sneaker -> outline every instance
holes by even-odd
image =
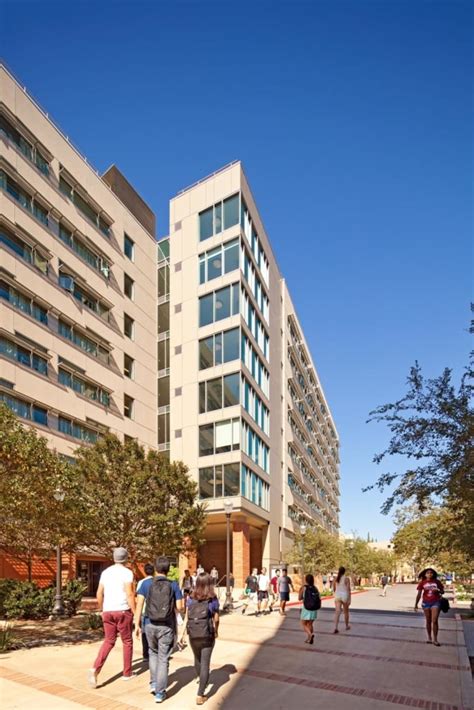
[[[149,692],[153,695],[157,694],[156,693],[156,686],[154,684],[150,684],[149,688]]]
[[[132,672],[132,674],[128,676],[122,675],[121,680],[124,681],[129,681],[135,678],[136,678],[137,674],[136,672]]]
[[[155,702],[158,703],[162,703],[166,698],[166,691],[162,691],[160,692],[156,692],[155,697]]]
[[[96,670],[93,668],[88,670],[88,681],[89,685],[93,688],[97,688],[97,678],[98,674]]]

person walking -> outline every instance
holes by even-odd
[[[246,578],[245,583],[245,594],[243,602],[242,614],[245,614],[250,603],[255,601],[257,594],[258,589],[257,568],[253,568],[251,574]]]
[[[206,700],[205,691],[209,681],[210,663],[212,654],[215,644],[215,640],[218,636],[219,618],[219,602],[215,594],[211,576],[204,573],[198,576],[195,587],[191,594],[186,600],[186,613],[180,642],[182,645],[187,630],[190,645],[193,652],[195,669],[199,684],[196,701],[196,705],[202,705]]]
[[[291,579],[287,573],[287,569],[283,569],[281,574],[278,580],[278,590],[280,601],[280,608],[279,612],[281,616],[286,614],[285,608],[287,603],[290,599],[290,587],[292,592],[294,589],[293,584]]]
[[[270,604],[270,611],[272,613],[274,604],[279,601],[278,588],[278,579],[280,575],[280,569],[276,569],[275,572],[270,581],[272,598]]]
[[[414,610],[417,611],[420,598],[422,599],[422,607],[424,612],[426,623],[426,629],[428,638],[427,643],[431,643],[438,647],[441,645],[438,641],[438,635],[439,629],[438,620],[441,608],[441,597],[444,592],[444,588],[438,578],[437,572],[432,568],[426,568],[418,575],[419,583],[417,587],[417,593]]]
[[[138,638],[141,632],[140,623],[143,606],[146,600],[146,612],[144,622],[144,626],[149,648],[150,684],[150,692],[155,695],[155,702],[160,703],[166,699],[166,691],[168,680],[169,659],[174,645],[176,626],[176,615],[181,609],[182,594],[178,583],[167,579],[170,565],[168,557],[158,557],[155,564],[156,576],[143,582],[137,596],[137,604],[135,615],[136,634]]]
[[[216,587],[218,586],[219,578],[219,574],[217,569],[215,565],[213,565],[210,571],[210,574],[213,585]]]
[[[386,595],[389,582],[389,579],[387,575],[385,574],[384,574],[381,579],[382,592],[382,596],[385,597]]]
[[[114,564],[105,569],[101,575],[97,592],[97,600],[99,609],[102,613],[102,617],[105,637],[93,666],[88,672],[88,682],[91,687],[96,688],[98,676],[110,652],[115,645],[118,633],[121,637],[123,648],[123,671],[122,680],[127,681],[134,677],[132,670],[133,640],[132,627],[135,608],[135,598],[133,588],[133,572],[124,565],[128,559],[128,554],[126,548],[118,547],[113,550]]]
[[[300,588],[298,597],[300,601],[303,601],[303,606],[301,610],[300,620],[307,637],[304,642],[312,645],[314,641],[314,621],[317,617],[317,612],[321,607],[321,601],[319,592],[314,583],[314,576],[308,573],[305,577],[305,584]]]
[[[144,661],[147,662],[149,661],[149,650],[147,638],[144,632],[144,627],[143,625],[145,617],[145,613],[146,605],[144,605],[142,610],[141,621],[141,628],[142,632],[141,636],[142,646],[142,656]],[[137,584],[136,594],[138,595],[140,589],[143,583],[147,580],[153,578],[154,574],[154,567],[152,563],[147,563],[144,567],[144,571],[146,576],[141,580]]]
[[[328,580],[327,575],[323,575],[322,580],[323,586],[323,590],[325,590],[327,585]]]
[[[265,567],[262,567],[261,571],[257,578],[258,589],[257,592],[258,596],[257,607],[257,616],[260,616],[261,613],[265,614],[268,613],[267,610],[269,595],[270,579],[268,575]]]
[[[333,582],[333,587],[335,603],[335,623],[334,634],[339,633],[338,626],[341,613],[343,610],[344,616],[346,630],[350,630],[349,619],[349,609],[351,601],[351,591],[350,578],[345,575],[345,567],[341,566],[336,577]]]
[[[183,597],[185,601],[192,591],[195,583],[193,578],[191,575],[189,570],[185,570],[184,575],[181,586]]]

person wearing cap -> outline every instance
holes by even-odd
[[[133,638],[132,634],[133,616],[135,609],[135,597],[133,587],[133,572],[124,565],[128,559],[127,549],[118,546],[113,552],[114,564],[105,569],[101,575],[97,592],[97,602],[102,615],[105,638],[93,666],[88,673],[88,681],[93,688],[97,688],[97,678],[110,652],[116,643],[117,635],[120,634],[123,647],[123,671],[122,680],[130,680],[134,675],[132,671]]]

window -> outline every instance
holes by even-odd
[[[170,439],[170,417],[169,413],[158,414],[158,444],[163,445],[169,443]]]
[[[128,259],[129,259],[134,262],[134,250],[135,244],[133,240],[125,233],[124,236],[124,252]]]
[[[158,372],[169,368],[169,344],[170,342],[168,338],[167,339],[159,341],[157,346],[158,354]]]
[[[98,436],[97,432],[82,424],[62,416],[58,416],[58,431],[74,438],[91,443],[96,443]]]
[[[58,332],[62,337],[66,338],[90,355],[97,358],[105,364],[109,364],[109,359],[110,355],[109,351],[104,347],[83,334],[75,328],[61,319],[59,319],[58,326]]]
[[[213,454],[223,453],[239,449],[240,435],[240,419],[232,419],[204,425],[199,427],[199,455],[202,456]]]
[[[270,486],[264,481],[254,472],[242,463],[241,474],[241,494],[256,505],[266,510],[269,510],[269,494]]]
[[[250,300],[246,290],[242,287],[242,314],[246,323],[250,330],[264,356],[268,360],[269,358],[269,337],[264,326]]]
[[[99,214],[95,208],[89,204],[88,200],[82,196],[76,188],[71,186],[69,182],[62,176],[60,176],[59,187],[62,193],[71,200],[87,219],[99,229],[105,236],[110,237],[110,227],[106,222]]]
[[[49,264],[47,259],[39,252],[37,248],[29,245],[25,241],[9,230],[2,226],[0,229],[0,243],[4,244],[18,256],[28,263],[33,265],[44,274],[47,276]]]
[[[128,355],[124,353],[124,375],[129,378],[132,379],[134,378],[134,359]]]
[[[48,211],[37,200],[32,198],[29,193],[24,190],[6,173],[2,170],[0,170],[0,188],[7,192],[14,200],[27,210],[47,228],[49,225]]]
[[[250,213],[242,197],[241,204],[241,226],[247,241],[251,249],[265,284],[268,288],[269,282],[269,263],[251,218]]]
[[[0,392],[0,400],[18,416],[32,421],[36,423],[48,427],[48,410],[36,404],[32,404],[22,399]]]
[[[158,334],[168,333],[170,329],[170,306],[169,302],[165,302],[158,305]]]
[[[130,419],[134,418],[133,417],[134,403],[134,399],[128,395],[124,393],[124,416]]]
[[[99,300],[89,291],[81,285],[70,275],[61,270],[58,279],[59,285],[65,290],[71,293],[77,301],[90,310],[106,320],[109,321],[110,310],[108,306],[107,306]]]
[[[134,281],[129,275],[125,273],[124,276],[124,293],[129,299],[133,300],[134,298]]]
[[[48,363],[47,359],[39,355],[28,349],[23,347],[12,341],[0,335],[0,353],[6,357],[30,368],[43,375],[48,376]]]
[[[124,313],[124,332],[125,336],[132,340],[134,340],[134,319],[129,316],[128,314]]]
[[[212,250],[206,252],[200,255],[199,274],[200,272],[200,283],[202,284],[239,268],[239,240],[235,239]]]
[[[10,141],[14,143],[23,155],[34,164],[44,175],[49,176],[49,165],[46,159],[41,154],[37,148],[32,146],[12,125],[4,116],[0,116],[0,132],[4,133]]]
[[[242,377],[242,393],[241,400],[245,409],[260,428],[268,436],[269,434],[269,410],[263,403],[261,399],[245,377]]]
[[[158,378],[158,408],[170,406],[170,377],[168,376]]]
[[[157,248],[158,246],[158,262],[169,259],[170,251],[170,246],[169,239],[164,239],[158,243]]]
[[[108,407],[110,403],[110,394],[108,392],[97,385],[83,378],[61,366],[58,369],[58,381],[65,386],[72,389],[76,392],[92,400],[100,403]]]
[[[239,404],[239,373],[232,374],[218,377],[208,381],[199,383],[199,412],[203,413]]]
[[[77,234],[73,234],[67,227],[60,223],[59,226],[59,238],[78,255],[81,259],[107,279],[109,279],[111,266],[107,259],[97,254],[88,247],[83,240],[78,237]]]
[[[169,296],[170,286],[169,270],[169,266],[170,265],[166,264],[158,269],[158,298],[163,298]]]
[[[230,330],[214,334],[199,341],[199,369],[204,369],[240,358],[239,357],[239,328],[235,328]]]
[[[269,322],[269,300],[265,292],[260,279],[256,271],[246,248],[242,244],[242,254],[241,258],[242,264],[242,269],[244,276],[257,303],[259,309],[266,321]]]
[[[242,332],[241,347],[241,357],[243,362],[257,384],[262,390],[266,397],[269,398],[269,374],[262,361],[247,336]]]
[[[199,300],[199,306],[200,310],[199,317],[199,324],[201,327],[239,313],[239,284],[236,283],[201,297]]]
[[[268,474],[269,471],[269,448],[250,426],[242,419],[242,451]]]
[[[236,194],[199,213],[199,239],[202,241],[211,237],[216,234],[221,233],[222,229],[227,229],[239,223],[239,193]],[[222,214],[224,218],[222,221]]]
[[[228,496],[235,496],[240,494],[240,463],[232,463],[228,464],[222,464],[218,466],[199,468],[199,496],[201,499],[212,498],[218,498]]]
[[[33,317],[40,322],[46,325],[48,324],[48,314],[46,309],[45,309],[36,302],[23,294],[3,280],[0,280],[0,299],[6,300],[14,307],[26,314]]]

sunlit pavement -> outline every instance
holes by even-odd
[[[252,614],[243,616],[238,609],[232,614],[222,618],[220,633],[212,659],[212,669],[206,707],[235,710],[257,705],[259,709],[320,708],[335,710],[374,710],[402,705],[430,710],[465,710],[472,707],[471,677],[461,624],[454,616],[441,618],[440,648],[425,643],[423,613],[413,614],[415,586],[401,585],[390,589],[384,598],[376,590],[353,596],[353,610],[350,632],[341,623],[339,635],[333,635],[333,601],[325,601],[316,624],[316,637],[313,647],[304,643],[304,636],[299,626],[299,610],[293,606],[284,618],[275,613],[257,618]],[[154,697],[148,693],[148,671],[141,666],[137,643],[135,667],[139,675],[127,684],[120,680],[122,652],[118,641],[101,674],[102,686],[93,691],[86,683],[86,673],[97,653],[98,643],[17,651],[0,656],[1,705],[3,709],[23,708],[72,710],[76,707],[100,708],[104,710],[154,707]],[[196,686],[190,649],[186,648],[171,659],[168,698],[162,707],[183,710],[195,707]]]

